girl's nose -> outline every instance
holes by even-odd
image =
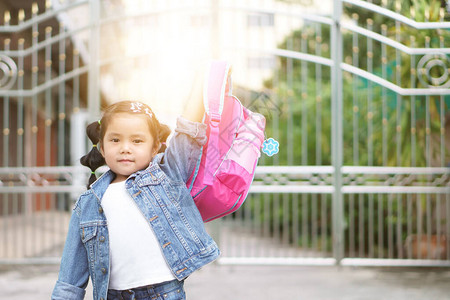
[[[120,153],[130,153],[130,148],[129,143],[122,143],[120,150]]]

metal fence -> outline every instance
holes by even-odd
[[[169,1],[144,1],[127,10],[113,1],[86,0],[82,1],[47,1],[19,11],[3,12],[4,19],[1,23],[0,82],[2,139],[0,177],[0,263],[57,261],[63,242],[71,205],[83,188],[87,172],[76,164],[89,145],[83,136],[85,122],[98,117],[101,103],[129,97],[125,90],[133,90],[132,96],[147,99],[164,115],[168,106],[178,106],[177,102],[159,101],[161,96],[171,97],[170,91],[161,92],[161,80],[170,81],[175,74],[164,75],[161,71],[188,60],[195,64],[192,52],[204,57],[228,58],[233,64],[235,92],[245,105],[264,114],[268,120],[267,135],[280,141],[280,153],[272,157],[262,157],[248,199],[238,212],[208,225],[222,248],[221,263],[383,265],[405,265],[450,266],[450,138],[449,22],[447,8],[420,7],[402,7],[399,2],[346,0],[306,7],[287,1]]]

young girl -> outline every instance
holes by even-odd
[[[88,134],[97,133],[98,142],[90,153],[82,159],[83,164],[96,168],[104,162],[110,169],[89,186],[89,190],[81,195],[74,207],[61,263],[59,277],[52,295],[52,299],[83,299],[90,275],[95,299],[185,299],[183,282],[191,273],[219,257],[219,248],[205,230],[202,219],[185,184],[194,168],[202,146],[206,141],[206,126],[198,122],[203,114],[202,105],[190,105],[183,117],[178,118],[174,136],[170,140],[170,144],[165,150],[165,142],[169,132],[168,127],[159,123],[151,109],[144,103],[125,101],[114,104],[107,108],[100,122],[93,123],[88,128]],[[96,158],[97,148],[102,155]]]

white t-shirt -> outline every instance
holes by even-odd
[[[108,222],[110,253],[110,260],[111,266],[109,288],[119,290],[123,290],[158,283],[175,279],[175,278],[167,264],[153,230],[136,204],[125,188],[125,181],[114,183],[109,185],[102,199],[102,206]]]

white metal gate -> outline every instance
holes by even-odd
[[[58,261],[73,200],[84,188],[87,171],[79,166],[76,160],[90,148],[84,137],[84,123],[98,118],[102,104],[130,97],[149,102],[169,124],[181,103],[176,101],[188,87],[189,72],[194,65],[206,58],[227,58],[234,64],[235,92],[247,106],[264,114],[268,121],[267,134],[280,142],[280,154],[262,158],[249,196],[243,208],[233,215],[208,225],[217,237],[223,251],[222,263],[394,265],[450,265],[450,145],[449,15],[447,7],[420,6],[418,2],[341,0],[317,3],[307,7],[294,1],[155,1],[136,1],[130,6],[111,0],[74,1],[41,1],[21,10],[1,11],[4,18],[0,26],[0,83],[2,140],[0,150],[0,263]]]

